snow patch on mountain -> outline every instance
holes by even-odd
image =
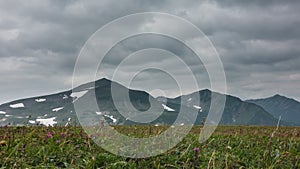
[[[96,112],[97,115],[102,115],[104,113],[100,112]]]
[[[35,124],[35,120],[29,120],[30,125],[31,124]]]
[[[68,99],[69,98],[65,93],[62,99]]]
[[[169,107],[164,104],[162,104],[163,108],[168,111],[175,111],[175,110]]]
[[[44,98],[38,98],[40,99],[35,99],[35,101],[39,103],[44,102],[47,100]]]
[[[86,91],[75,92],[71,93],[71,95],[69,96],[73,97],[74,100],[72,101],[74,102],[80,98],[81,97],[85,95],[88,91],[89,90],[84,90]]]
[[[71,118],[69,116],[67,123],[66,122],[65,126],[69,126],[71,121]]]
[[[14,116],[14,118],[22,119],[27,117],[19,116]]]
[[[117,118],[116,120],[112,115],[104,115],[104,116],[109,118],[114,122],[112,123],[116,123],[117,122]]]
[[[4,114],[5,116],[6,112],[2,111],[0,111],[0,114]]]
[[[200,110],[201,109],[203,109],[199,106],[195,105],[193,107]]]
[[[192,106],[197,109],[201,112],[202,112],[202,107],[196,105]]]
[[[233,122],[236,122],[235,116],[233,116],[232,119]]]
[[[42,119],[36,119],[36,121],[43,125],[48,126],[55,126],[53,125],[58,123],[57,122],[53,120],[57,119],[55,118],[57,117],[50,117],[52,118]]]
[[[57,112],[63,109],[65,107],[60,107],[52,109],[53,112]]]
[[[0,122],[3,122],[7,120],[7,118],[2,118],[1,117]]]
[[[10,107],[13,108],[21,108],[25,107],[23,103],[18,103],[16,104],[11,104]]]

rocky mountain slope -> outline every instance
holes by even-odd
[[[161,97],[155,98],[146,92],[129,89],[118,83],[105,79],[100,80],[79,86],[74,89],[54,94],[17,100],[0,105],[0,125],[35,125],[39,124],[46,125],[80,125],[91,125],[98,124],[103,117],[107,123],[118,125],[141,124],[147,124],[149,123],[154,125],[173,124],[175,121],[177,125],[191,124],[194,119],[191,122],[193,112],[197,112],[195,124],[201,124],[207,115],[210,108],[212,94],[218,97],[226,97],[226,102],[224,111],[220,123],[224,125],[276,125],[277,120],[263,108],[253,103],[243,101],[237,97],[216,93],[209,90],[204,90],[175,98],[165,98]],[[176,120],[181,109],[184,113],[180,121]],[[282,121],[282,125],[292,125],[292,123]],[[196,104],[195,99],[200,96],[200,102]],[[113,98],[111,90],[116,92]],[[93,98],[97,104],[92,104]]]

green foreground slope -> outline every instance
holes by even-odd
[[[80,127],[0,127],[0,168],[300,168],[300,128],[292,128],[290,127],[280,128],[271,136],[276,129],[272,127],[241,127],[237,126],[233,127],[228,126],[218,127],[212,137],[204,143],[200,144],[198,141],[199,133],[202,127],[198,126],[193,128],[184,140],[174,148],[158,156],[144,159],[135,159],[120,157],[105,151],[95,144]],[[154,127],[156,126],[114,126],[121,133],[137,137],[146,137],[150,135],[156,135],[164,130],[169,126]],[[199,153],[194,153],[194,148],[199,148]]]

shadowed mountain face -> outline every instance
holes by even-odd
[[[232,125],[276,125],[277,119],[271,115],[261,107],[255,104],[243,101],[236,97],[221,94],[205,90],[182,96],[173,99],[160,97],[154,98],[146,92],[142,91],[134,90],[129,89],[115,82],[105,79],[100,79],[98,81],[84,84],[71,90],[55,94],[23,99],[0,105],[0,125],[34,125],[38,124],[49,125],[72,125],[81,123],[83,125],[90,125],[99,124],[100,119],[103,118],[110,124],[124,125],[131,124],[173,124],[175,121],[177,125],[188,124],[201,124],[204,118],[207,117],[211,104],[212,94],[217,99],[222,97],[226,97],[226,102],[224,112],[219,124]],[[183,114],[181,120],[176,119],[181,109]],[[290,125],[290,123],[282,122],[283,125]],[[197,98],[200,98],[200,102],[196,102]],[[94,105],[91,100],[95,100]],[[112,89],[114,92],[112,95]]]
[[[281,115],[281,119],[285,121],[294,123],[298,125],[300,125],[300,103],[297,101],[293,99],[285,97],[285,96],[278,95],[274,95],[274,96],[268,98],[262,99],[258,99],[248,100],[247,102],[253,103],[258,105],[262,107],[272,115],[277,118],[279,118]]]
[[[187,95],[182,96],[172,99],[168,99],[168,106],[177,108],[180,107],[180,101],[185,106],[192,108],[200,108],[196,105],[200,105],[201,109],[196,121],[199,123],[203,118],[207,116],[211,105],[211,99],[212,93],[216,98],[221,97],[226,97],[226,102],[222,117],[219,124],[228,125],[276,125],[278,120],[271,115],[261,107],[256,105],[252,103],[245,102],[238,98],[233,96],[220,94],[220,93],[211,92],[210,90],[204,90]],[[200,103],[193,102],[194,97],[200,97]],[[289,125],[289,123],[283,122],[284,125]]]
[[[143,91],[131,90],[119,84],[106,79],[102,79],[95,82],[87,83],[75,88],[76,89],[55,94],[23,99],[0,105],[0,125],[5,125],[9,124],[16,125],[30,124],[34,125],[38,123],[49,125],[47,124],[65,125],[78,123],[77,114],[93,120],[91,122],[99,122],[101,117],[105,118],[110,123],[118,124],[131,123],[129,118],[139,113],[137,110],[144,111],[148,110],[151,103],[156,107],[155,112],[162,112],[163,108],[159,102],[147,93]],[[97,107],[91,103],[90,99],[95,99],[96,97]],[[120,111],[128,117],[127,120],[123,117],[122,117],[118,111]],[[115,90],[116,96],[112,98],[111,89]],[[74,105],[79,105],[79,111],[74,109]],[[128,98],[124,96],[129,96]]]

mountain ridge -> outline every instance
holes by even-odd
[[[262,107],[275,117],[278,118],[281,116],[281,119],[290,122],[295,123],[298,125],[300,125],[300,102],[292,98],[288,98],[288,97],[277,94],[274,95],[266,98],[258,99],[253,99],[247,100],[245,101],[250,102],[258,105]]]
[[[149,124],[174,124],[181,107],[185,110],[186,117],[182,123],[189,124],[189,112],[198,111],[196,124],[201,124],[203,119],[207,116],[210,106],[211,96],[213,93],[217,97],[226,97],[226,102],[224,112],[220,124],[227,125],[276,125],[277,119],[272,116],[260,106],[256,104],[242,101],[239,97],[223,94],[206,89],[173,98],[167,98],[159,97],[155,98],[150,94],[141,90],[130,89],[116,82],[105,78],[92,82],[86,83],[76,87],[72,90],[68,90],[52,94],[27,98],[16,100],[0,105],[0,125],[15,124],[20,125],[29,123],[33,125],[39,120],[54,118],[53,124],[65,125],[70,124],[70,118],[78,122],[77,113],[74,108],[74,104],[81,102],[84,108],[80,107],[80,112],[87,119],[91,118],[95,124],[100,117],[98,115],[104,116],[105,120],[112,124],[124,125],[127,124],[137,124],[133,121],[138,117],[145,116],[154,120]],[[98,107],[92,107],[88,101],[90,96],[96,96]],[[198,93],[200,97],[200,103],[194,103],[188,100],[196,96]],[[110,91],[113,87],[118,93],[117,98],[113,98]],[[122,95],[129,94],[129,101]],[[185,103],[182,105],[178,103],[182,98]],[[283,121],[284,126],[290,124]],[[159,112],[161,112],[161,116],[157,117]],[[102,112],[97,112],[99,110]]]

